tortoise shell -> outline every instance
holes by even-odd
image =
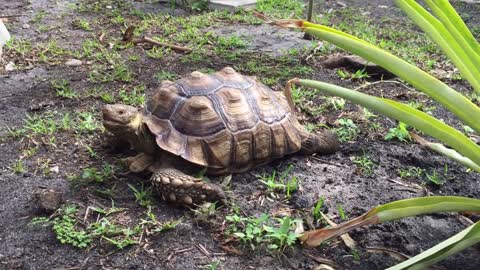
[[[243,76],[228,67],[213,74],[203,74],[197,71],[193,72],[188,76],[175,82],[163,81],[160,87],[148,102],[144,110],[144,121],[151,133],[155,136],[158,147],[191,162],[223,173],[228,172],[232,173],[245,171],[251,168],[300,150],[302,139],[308,136],[308,132],[299,123],[289,107],[286,99],[282,93],[275,92],[252,77]]]

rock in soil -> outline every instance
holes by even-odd
[[[63,201],[63,192],[59,190],[50,188],[38,187],[33,193],[33,197],[35,201],[35,204],[38,210],[48,213],[52,213],[59,208]]]

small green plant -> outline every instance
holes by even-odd
[[[373,172],[373,168],[375,165],[375,164],[365,152],[362,156],[356,157],[354,158],[352,162],[357,165],[358,168],[362,174],[367,175],[371,175]]]
[[[267,221],[269,217],[267,214],[263,213],[260,217],[251,217],[249,218],[241,217],[237,214],[226,216],[225,219],[232,224],[227,228],[227,234],[230,234],[234,236],[239,239],[241,243],[245,246],[249,246],[253,250],[255,250],[257,245],[261,244],[264,240],[264,233],[263,223]]]
[[[141,186],[140,190],[139,190],[132,185],[130,184],[128,184],[129,188],[134,192],[134,197],[135,195],[136,200],[141,206],[146,207],[151,207],[153,203],[151,198],[152,196],[152,192],[150,188],[144,189],[143,183]]]
[[[302,221],[300,220],[293,220],[289,217],[284,217],[282,218],[278,218],[276,219],[280,226],[279,227],[269,226],[264,226],[265,231],[267,232],[265,236],[268,239],[270,239],[270,242],[268,246],[269,249],[283,251],[287,247],[292,246],[296,241],[300,234],[296,233],[295,230],[297,223]]]
[[[424,169],[417,167],[409,167],[407,168],[398,170],[398,174],[401,178],[408,179],[418,178],[423,174],[424,170]]]
[[[312,211],[312,215],[315,220],[320,220],[322,218],[321,213],[321,209],[323,206],[325,200],[326,199],[322,196],[317,202],[314,207]]]
[[[174,73],[168,72],[170,71],[161,70],[155,74],[155,77],[160,81],[169,80],[173,81],[177,79],[178,77],[178,75]]]
[[[338,123],[339,127],[334,130],[336,131],[339,141],[344,142],[351,141],[355,139],[358,135],[360,131],[359,127],[353,122],[353,120],[345,118],[340,118],[339,120],[338,118]]]
[[[77,19],[79,20],[75,20],[73,23],[74,26],[79,28],[85,31],[92,31],[92,29],[90,25],[89,21],[88,21],[84,19]]]
[[[109,179],[113,176],[114,172],[114,168],[111,164],[105,163],[104,163],[99,171],[97,168],[87,168],[83,169],[80,179],[87,182],[92,182],[101,183]]]
[[[65,98],[71,99],[76,97],[76,94],[70,86],[68,81],[64,79],[60,79],[62,80],[53,80],[51,81],[51,85],[54,89],[56,92],[58,96]]]
[[[67,113],[62,117],[61,121],[61,125],[60,128],[65,131],[67,131],[71,130],[73,123],[72,125],[72,120],[69,113]]]
[[[342,205],[340,204],[338,204],[337,207],[338,213],[340,217],[341,220],[347,220],[348,218],[348,217],[345,212]]]
[[[433,170],[430,174],[426,171],[424,171],[425,177],[428,181],[436,185],[442,185],[446,182],[448,175],[448,166],[445,164],[443,172],[443,174],[438,173],[437,170]]]
[[[56,132],[58,128],[58,126],[56,122],[53,118],[53,114],[47,113],[43,115],[36,115],[38,114],[30,115],[26,115],[24,130],[34,135],[50,135]]]
[[[130,105],[143,105],[145,102],[145,94],[144,94],[146,86],[142,84],[137,86],[136,86],[129,92],[124,88],[119,91],[119,96],[122,101],[122,103]]]
[[[95,119],[93,114],[89,112],[80,112],[79,114],[78,112],[77,123],[75,129],[80,133],[90,133],[100,128],[98,123]]]
[[[402,122],[399,122],[397,127],[393,128],[390,128],[388,132],[385,136],[384,139],[388,141],[396,138],[397,139],[402,142],[410,141],[412,139],[411,138],[408,131],[408,125]]]
[[[165,49],[157,46],[155,46],[151,49],[146,51],[147,56],[151,58],[158,59],[162,59],[165,55]]]
[[[72,205],[65,205],[60,211],[60,216],[57,217],[52,221],[53,225],[53,230],[56,235],[58,240],[63,244],[69,244],[76,247],[82,248],[86,248],[91,242],[91,237],[87,231],[76,228],[76,219],[75,214],[79,211],[76,207]]]
[[[33,23],[39,23],[47,14],[47,12],[43,10],[39,11],[34,15],[34,18],[30,21]]]
[[[354,73],[349,72],[345,70],[339,69],[338,68],[337,73],[342,79],[348,80],[346,79],[356,80],[360,79],[369,78],[370,76],[364,69],[362,70],[358,70]]]
[[[266,175],[258,176],[260,182],[264,184],[267,188],[267,193],[270,197],[274,198],[278,198],[277,193],[281,192],[285,192],[286,198],[289,199],[293,193],[298,189],[298,179],[294,176],[290,178],[287,178],[288,175],[293,168],[293,165],[290,164],[285,171],[282,172],[278,178],[276,170],[270,175]]]
[[[14,163],[13,168],[13,173],[16,174],[21,174],[26,172],[26,169],[24,163],[22,159],[19,159]]]
[[[220,265],[220,261],[216,260],[211,263],[205,266],[205,269],[210,270],[217,270],[219,265]]]
[[[342,98],[336,97],[327,97],[326,102],[327,106],[328,106],[336,110],[343,110],[345,106],[346,102],[346,100]]]

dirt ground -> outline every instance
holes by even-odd
[[[140,183],[148,184],[144,177],[128,173],[118,165],[119,159],[132,153],[114,151],[108,147],[102,131],[100,111],[103,103],[124,101],[137,103],[135,91],[143,91],[148,99],[161,79],[175,79],[195,70],[211,71],[229,66],[249,75],[255,75],[277,90],[292,76],[305,76],[354,88],[363,84],[365,80],[342,80],[336,71],[305,60],[303,53],[292,54],[292,49],[305,50],[317,44],[301,39],[303,34],[240,19],[229,20],[217,15],[203,27],[202,33],[209,31],[219,36],[241,36],[247,43],[241,46],[231,41],[229,52],[241,47],[241,55],[218,54],[219,39],[201,45],[205,50],[187,55],[171,51],[158,58],[146,56],[153,51],[148,45],[120,46],[122,33],[130,22],[139,22],[137,10],[142,10],[142,14],[161,13],[165,21],[144,31],[146,35],[161,34],[171,18],[182,16],[199,16],[164,3],[128,1],[99,1],[99,6],[91,4],[98,1],[0,0],[0,17],[7,17],[6,27],[18,42],[11,48],[5,48],[0,70],[0,240],[0,269],[314,269],[324,258],[336,269],[384,269],[399,262],[394,257],[374,250],[378,247],[413,256],[464,229],[466,224],[458,214],[439,214],[402,220],[355,230],[350,235],[358,245],[353,252],[339,239],[312,249],[304,249],[298,244],[279,252],[273,252],[260,245],[253,251],[237,242],[227,242],[225,216],[240,213],[245,216],[256,216],[265,213],[275,216],[308,217],[318,199],[324,198],[323,212],[339,223],[343,211],[349,217],[355,217],[380,204],[401,199],[430,195],[454,195],[480,198],[480,176],[445,158],[423,149],[412,142],[386,141],[382,138],[396,123],[380,116],[372,120],[362,119],[358,106],[347,103],[344,109],[315,114],[303,107],[297,114],[303,123],[322,124],[331,128],[340,127],[335,119],[348,117],[355,120],[360,129],[359,135],[342,145],[341,150],[332,155],[317,157],[294,155],[242,174],[233,175],[228,191],[229,199],[235,207],[222,206],[207,218],[194,211],[172,205],[154,196],[151,211],[161,223],[182,219],[175,228],[157,234],[143,230],[132,245],[119,249],[104,238],[96,239],[84,249],[60,243],[51,226],[33,223],[32,218],[49,216],[39,210],[33,194],[38,187],[60,189],[65,201],[78,207],[76,226],[85,227],[104,216],[89,210],[95,206],[103,209],[126,208],[109,216],[110,222],[133,227],[146,219],[147,209],[139,204],[128,184],[140,188]],[[349,8],[370,17],[373,23],[391,23],[398,19],[405,26],[403,14],[389,1],[344,1],[327,1],[316,10],[321,14]],[[404,101],[417,101],[427,106],[436,106],[431,113],[462,130],[461,123],[441,107],[398,83],[384,83],[365,88],[364,92]],[[300,180],[300,189],[288,200],[281,195],[272,199],[257,176],[285,171],[292,164],[291,174]],[[479,247],[472,247],[438,264],[445,269],[478,269],[480,265]],[[462,15],[480,39],[480,5],[456,3]],[[100,40],[101,47],[94,47],[94,52],[106,55],[113,50],[120,56],[120,60],[90,53],[85,48],[85,41]],[[367,156],[374,163],[371,174],[363,171],[353,160]],[[427,172],[417,177],[400,177],[399,170],[419,168]],[[467,94],[472,89],[462,81],[445,78],[446,82]],[[73,89],[74,97],[58,93],[64,88],[51,84],[63,80]],[[444,182],[439,185],[432,183],[426,175],[439,174]],[[114,171],[107,176],[99,174],[106,164],[114,164]],[[321,106],[325,100],[321,95],[309,101],[312,106]],[[73,58],[82,60],[81,66],[67,66],[64,62]],[[98,177],[91,182],[84,173],[89,170]],[[185,46],[198,46],[178,38],[176,42]],[[376,121],[380,127],[371,131],[369,121]],[[122,70],[117,61],[125,63],[129,71]],[[264,68],[257,65],[258,59],[267,63]],[[331,20],[336,21],[349,20],[340,16]]]

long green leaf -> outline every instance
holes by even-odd
[[[480,220],[454,236],[419,254],[401,263],[387,269],[388,270],[401,270],[405,269],[412,270],[418,270],[427,269],[427,267],[446,258],[480,242]]]
[[[480,146],[475,143],[459,131],[449,126],[435,118],[425,113],[415,109],[407,105],[391,100],[375,97],[335,85],[317,81],[300,79],[298,82],[302,85],[309,87],[318,89],[327,92],[332,95],[336,95],[376,111],[390,117],[406,123],[415,128],[429,135],[438,139],[456,150],[456,151],[472,160],[475,164],[480,165]]]
[[[461,155],[456,151],[452,149],[445,147],[443,144],[430,142],[424,139],[420,136],[414,133],[410,133],[411,137],[418,143],[423,146],[429,149],[447,157],[465,166],[466,167],[473,169],[475,171],[480,172],[480,166],[474,163],[474,162],[467,158]]]
[[[436,5],[446,14],[451,24],[464,38],[468,43],[471,48],[480,56],[480,45],[466,25],[460,16],[453,7],[448,0],[433,0]]]
[[[477,66],[471,60],[471,56],[465,51],[442,23],[423,8],[423,7],[413,0],[395,0],[396,4],[403,9],[410,18],[418,26],[435,41],[436,44],[441,47],[450,60],[452,61],[461,73],[470,83],[476,91],[480,93],[480,79],[475,75],[480,74]]]
[[[452,15],[447,13],[446,7],[438,5],[437,3],[432,0],[426,0],[426,2],[430,7],[434,13],[442,23],[443,25],[449,32],[453,38],[453,42],[456,42],[459,47],[465,52],[467,59],[460,59],[464,62],[471,60],[472,63],[475,70],[471,70],[476,80],[480,82],[480,56],[466,39],[465,33],[461,32],[462,30],[461,26],[453,23],[448,15]]]
[[[460,212],[467,211],[480,212],[480,200],[465,197],[453,196],[433,196],[429,197],[424,197],[407,199],[391,202],[374,208],[360,216],[332,227],[314,230],[306,232],[299,238],[304,244],[311,247],[319,245],[325,241],[346,233],[356,228],[369,225],[377,224],[388,221],[397,220],[406,217],[443,212],[451,212],[456,211]]]
[[[396,201],[379,206],[367,214],[367,218],[374,216],[378,217],[379,222],[383,222],[401,219],[401,218],[426,214],[444,212],[450,212],[469,211],[480,212],[480,200],[465,197],[453,196],[431,196],[429,197],[424,197],[407,199]]]
[[[427,73],[390,53],[383,50],[364,41],[360,41],[356,38],[351,38],[351,36],[344,33],[340,34],[339,31],[322,25],[317,25],[303,21],[304,31],[323,40],[330,42],[346,50],[356,54],[371,62],[375,63],[385,68],[398,76],[426,94],[444,106],[478,133],[480,134],[480,109],[468,99],[439,80],[431,76]]]

